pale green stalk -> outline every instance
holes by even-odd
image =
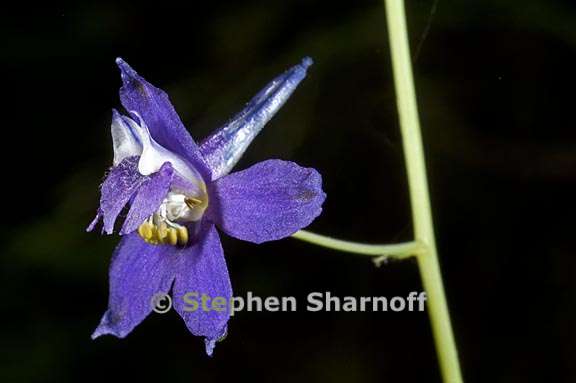
[[[341,251],[346,252],[364,255],[374,256],[373,262],[378,266],[390,259],[403,259],[415,256],[423,250],[422,245],[418,242],[414,241],[395,244],[378,245],[374,244],[367,244],[345,241],[301,230],[291,236],[303,241],[329,248]]]
[[[418,262],[423,285],[428,297],[428,310],[442,375],[445,382],[460,383],[462,379],[457,352],[443,285],[437,253],[427,180],[424,154],[412,70],[404,5],[404,0],[384,0],[385,4],[397,102],[410,194],[415,240],[423,243],[427,250],[417,255]]]
[[[378,263],[389,258],[402,259],[416,255],[424,289],[427,294],[428,310],[442,377],[445,383],[462,383],[462,379],[457,352],[445,295],[436,247],[426,170],[411,62],[404,5],[404,0],[384,0],[386,11],[398,111],[410,192],[415,241],[389,245],[372,245],[349,242],[302,231],[294,234],[295,238],[330,248],[353,253],[375,256]]]

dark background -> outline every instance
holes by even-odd
[[[378,1],[240,1],[127,3],[91,1],[49,3],[43,10],[27,3],[2,11],[0,30],[2,73],[2,182],[0,373],[1,382],[155,381],[247,381],[438,382],[440,378],[426,313],[240,313],[230,321],[228,338],[217,347],[214,358],[206,357],[201,339],[191,336],[177,314],[151,315],[124,341],[109,336],[91,342],[90,336],[107,305],[107,267],[117,239],[84,232],[97,207],[99,183],[113,156],[109,131],[111,107],[118,107],[119,75],[113,60],[120,55],[150,81],[166,90],[193,136],[199,139],[234,115],[269,80],[308,54],[316,60],[308,77],[251,147],[237,169],[271,157],[286,159],[317,168],[323,175],[328,197],[323,214],[309,229],[345,239],[387,244],[411,238],[410,212],[396,112],[383,5]],[[576,5],[570,1],[439,1],[431,19],[432,0],[407,2],[412,47],[421,46],[414,69],[427,154],[439,249],[463,370],[468,382],[575,382],[576,260],[574,256],[575,129]],[[414,261],[395,262],[378,269],[367,258],[330,251],[290,239],[258,246],[222,236],[235,293],[305,297],[310,291],[329,291],[337,295],[404,295],[422,288]]]

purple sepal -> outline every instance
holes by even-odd
[[[320,175],[315,169],[301,167],[293,162],[278,160],[268,160],[257,164],[245,170],[233,173],[222,178],[212,184],[211,207],[208,212],[210,219],[228,234],[239,239],[257,243],[284,238],[307,226],[320,214],[326,195],[322,189],[322,180]]]
[[[120,90],[120,97],[122,104],[127,111],[138,113],[147,125],[151,135],[155,141],[163,147],[185,158],[209,180],[210,171],[206,166],[197,145],[184,126],[165,92],[149,83],[143,78],[122,59],[117,57],[116,62],[120,70],[123,84]]]
[[[92,335],[92,339],[108,334],[122,338],[129,334],[152,310],[152,301],[154,296],[159,293],[168,294],[175,276],[179,257],[174,253],[178,250],[172,246],[155,246],[145,243],[136,232],[123,237],[116,249],[113,256],[109,272],[109,281],[110,287],[108,309],[103,316],[99,325]]]
[[[192,246],[181,251],[182,262],[175,280],[173,288],[174,308],[181,316],[192,334],[205,337],[207,354],[211,355],[216,341],[226,333],[226,326],[230,316],[229,305],[232,295],[232,290],[224,255],[217,230],[213,224],[206,223],[202,227],[198,242]],[[207,306],[210,310],[202,309],[201,298],[203,294],[207,295],[211,302],[218,296],[226,302],[221,311],[214,310],[212,306]],[[190,311],[193,307],[189,302],[190,298],[199,303],[199,307],[194,311]],[[187,301],[185,295],[193,293],[198,296],[188,296]]]

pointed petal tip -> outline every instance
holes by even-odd
[[[115,64],[116,63],[118,67],[122,68],[124,66],[129,66],[121,57],[117,57],[115,60]]]
[[[114,336],[118,338],[125,338],[127,334],[119,333],[110,328],[101,325],[95,330],[94,331],[90,336],[92,340],[95,340],[100,337],[104,335],[110,335]]]
[[[94,340],[104,335],[112,335],[121,338],[123,337],[104,324],[100,324],[94,331],[91,335],[91,339]]]
[[[121,72],[121,76],[124,81],[137,76],[137,72],[125,61],[122,58],[118,57],[115,61],[117,65]]]
[[[220,342],[224,340],[227,336],[228,331],[228,327],[225,325],[223,329],[222,328],[219,334],[221,334],[220,335],[216,337],[205,337],[205,344],[206,352],[209,357],[212,357],[217,342]]]
[[[212,358],[217,339],[215,339],[206,337],[205,340],[205,347],[206,353],[210,358],[211,356]]]
[[[86,229],[86,232],[90,232],[93,231],[96,226],[99,222],[102,215],[100,210],[98,210],[96,215],[95,217]]]
[[[314,64],[314,63],[313,59],[307,56],[303,58],[301,62],[301,66],[305,69],[306,69],[310,66]]]
[[[120,57],[117,57],[115,60],[116,65],[117,65],[122,72],[123,72],[128,68],[130,68],[131,69],[129,65]]]
[[[99,337],[104,334],[103,332],[99,331],[99,328],[98,328],[91,334],[90,338],[93,340],[97,339]]]
[[[134,326],[127,328],[123,328],[117,324],[114,324],[111,320],[112,315],[109,309],[104,314],[99,324],[96,328],[91,335],[91,339],[94,340],[104,335],[111,335],[121,339],[126,337],[132,330]]]

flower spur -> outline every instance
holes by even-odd
[[[175,309],[181,316],[190,332],[205,338],[206,352],[211,356],[216,341],[226,336],[229,308],[218,311],[187,311],[183,297],[189,292],[224,298],[228,303],[233,295],[217,227],[232,237],[256,243],[281,239],[308,225],[320,214],[325,197],[320,174],[315,169],[301,167],[293,162],[278,160],[267,160],[235,173],[230,172],[258,133],[287,100],[303,78],[312,62],[309,57],[276,78],[257,94],[240,113],[198,145],[187,132],[165,93],[142,78],[120,57],[117,61],[123,82],[120,92],[121,103],[129,114],[123,115],[113,109],[111,129],[114,151],[113,165],[101,187],[100,205],[95,218],[87,230],[91,231],[102,220],[102,233],[112,234],[117,220],[123,210],[128,210],[119,232],[122,238],[113,255],[109,275],[110,290],[108,307],[92,337],[108,334],[123,338],[152,311],[151,300],[160,293],[172,295]]]

